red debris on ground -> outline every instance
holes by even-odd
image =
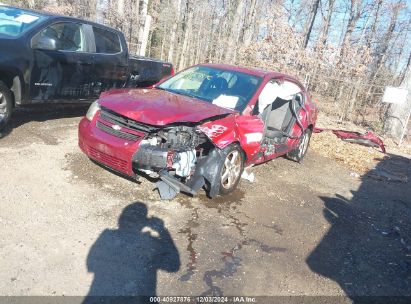
[[[320,133],[324,131],[330,131],[334,134],[339,138],[343,140],[351,143],[355,143],[367,146],[374,147],[380,147],[382,152],[386,154],[386,151],[384,143],[380,138],[373,133],[374,132],[369,131],[364,134],[357,132],[341,130],[325,129],[319,128],[315,128],[313,133]]]

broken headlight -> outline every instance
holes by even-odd
[[[97,99],[97,101],[93,102],[90,106],[87,112],[85,117],[90,121],[92,121],[96,113],[100,110],[100,106]]]

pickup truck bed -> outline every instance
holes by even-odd
[[[143,87],[151,86],[155,84],[160,80],[174,74],[174,72],[172,64],[159,60],[140,56],[134,55],[129,55],[129,66],[131,74],[128,86]]]

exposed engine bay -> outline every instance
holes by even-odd
[[[171,199],[181,191],[193,194],[205,185],[204,174],[204,168],[201,168],[201,164],[205,162],[212,150],[217,150],[214,145],[203,132],[199,130],[195,127],[182,125],[184,126],[178,126],[166,127],[150,133],[141,142],[139,148],[133,157],[133,169],[136,173],[143,172],[153,177],[158,177],[162,180],[157,183],[160,194],[163,199]]]
[[[187,177],[192,174],[197,158],[204,156],[206,143],[209,143],[207,138],[204,134],[192,127],[183,126],[174,127],[163,129],[153,134],[149,134],[141,143],[137,153],[133,156],[133,167],[147,172],[152,171],[159,171],[163,169],[171,169],[175,170],[175,174],[181,177]]]

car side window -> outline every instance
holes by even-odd
[[[255,110],[254,113],[259,114],[261,114],[267,106],[273,103],[277,97],[278,96],[278,92],[281,88],[281,84],[277,81],[273,79],[268,82],[263,89],[260,94],[258,100],[258,106]]]
[[[64,51],[85,52],[86,50],[85,36],[81,24],[69,22],[59,22],[61,23],[56,23],[49,26],[44,29],[39,33],[38,37],[43,37],[50,38],[56,40],[57,50]]]
[[[119,35],[114,32],[97,27],[93,26],[93,30],[95,38],[96,52],[97,53],[111,54],[115,54],[121,52],[121,47]]]
[[[296,84],[290,81],[284,80],[286,81],[280,82],[273,79],[268,82],[265,86],[260,94],[258,101],[258,109],[253,113],[262,113],[266,107],[275,102],[279,98],[285,100],[292,100],[295,96],[297,101],[299,98],[302,102],[303,98],[302,93],[300,87]]]

